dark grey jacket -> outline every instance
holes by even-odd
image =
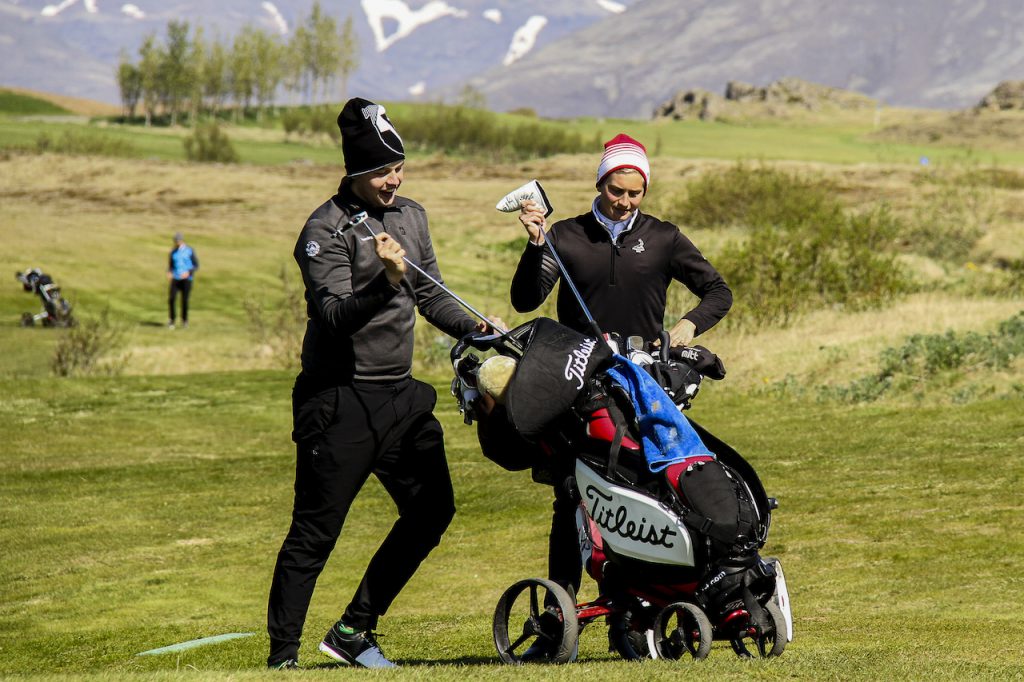
[[[376,255],[373,240],[364,224],[342,234],[334,234],[364,207],[343,182],[338,194],[315,210],[304,225],[293,253],[302,274],[309,318],[302,348],[302,372],[318,384],[344,384],[353,380],[394,381],[411,375],[416,307],[429,322],[456,338],[472,330],[476,324],[448,294],[410,267],[398,288],[387,281],[383,265]],[[368,223],[374,232],[386,231],[406,250],[406,257],[442,282],[430,238],[425,210],[416,202],[397,196],[392,208],[368,210]]]

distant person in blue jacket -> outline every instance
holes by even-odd
[[[175,300],[179,291],[181,295],[181,321],[184,328],[188,327],[188,314],[189,298],[195,274],[199,267],[199,262],[194,250],[184,242],[183,234],[179,232],[174,235],[174,248],[170,251],[167,275],[169,283],[169,315],[168,328],[174,329],[176,319]]]

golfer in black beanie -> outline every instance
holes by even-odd
[[[433,325],[455,338],[488,326],[474,322],[457,303],[428,278],[406,266],[405,257],[442,282],[422,205],[396,194],[403,180],[405,158],[402,140],[381,106],[357,97],[346,103],[338,118],[346,172],[336,195],[311,213],[293,251],[304,281],[308,319],[301,357],[302,369],[293,387],[293,437],[297,452],[292,523],[278,555],[268,604],[269,667],[296,668],[302,629],[315,583],[339,537],[350,505],[370,473],[376,475],[396,504],[400,516],[372,558],[350,603],[319,644],[319,650],[335,660],[366,667],[392,667],[373,636],[379,619],[441,537],[455,513],[454,499],[440,424],[432,413],[437,397],[432,387],[411,377],[414,323],[417,309]],[[354,570],[347,557],[340,561],[341,570]],[[362,213],[366,221],[345,230]]]

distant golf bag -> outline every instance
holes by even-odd
[[[43,310],[38,314],[23,313],[21,321],[22,326],[32,326],[39,321],[43,326],[68,327],[75,324],[70,303],[61,295],[59,286],[53,282],[52,278],[37,268],[32,268],[16,274],[16,278],[21,282],[25,291],[37,294],[43,305]]]
[[[620,356],[603,341],[579,333],[542,317],[501,336],[468,335],[451,350],[455,377],[452,388],[467,423],[477,420],[483,454],[508,470],[534,469],[534,478],[564,486],[578,499],[577,524],[583,569],[598,583],[599,597],[579,605],[565,589],[546,579],[530,578],[515,583],[499,598],[492,629],[499,657],[507,663],[523,663],[523,653],[539,641],[548,653],[544,661],[560,663],[575,659],[580,629],[600,617],[608,619],[610,644],[624,659],[707,657],[715,640],[727,641],[739,657],[779,656],[792,638],[792,620],[787,588],[780,561],[759,554],[767,539],[775,500],[768,497],[754,469],[735,450],[680,413],[696,394],[703,377],[724,378],[724,369],[718,357],[700,346],[658,353],[633,347]],[[483,415],[482,361],[469,347],[517,359],[516,368],[502,396],[504,404]]]

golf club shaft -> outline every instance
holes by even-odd
[[[604,335],[576,287],[568,272],[557,253],[550,238],[545,237],[545,242],[562,275],[563,279],[567,283],[579,304],[591,328],[600,340],[605,340]]]
[[[507,330],[501,328],[496,325],[482,313],[476,309],[446,286],[409,259],[403,255],[403,261],[434,284],[482,321],[500,334],[506,334]],[[373,237],[377,236],[373,229],[366,221],[362,223]]]

